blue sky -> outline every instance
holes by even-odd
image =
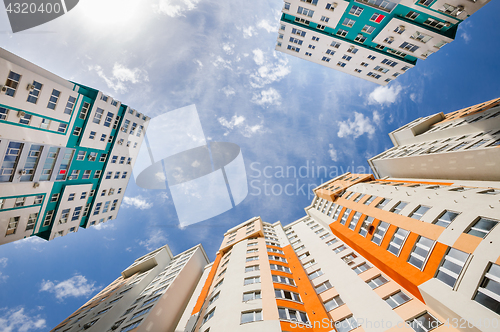
[[[212,260],[227,229],[254,216],[261,216],[264,221],[289,223],[304,215],[303,208],[311,202],[306,186],[320,183],[322,176],[309,176],[284,178],[275,173],[280,167],[325,166],[333,173],[368,166],[366,160],[390,147],[389,132],[418,117],[440,112],[448,112],[498,97],[500,70],[498,59],[500,32],[496,23],[500,3],[494,0],[460,26],[456,40],[383,88],[368,82],[274,51],[282,1],[144,0],[86,0],[57,20],[24,32],[11,34],[5,10],[0,9],[0,46],[63,77],[101,90],[151,117],[195,103],[205,134],[210,140],[236,143],[242,148],[250,184],[248,197],[234,209],[204,222],[180,229],[169,191],[147,191],[130,182],[117,220],[49,242],[33,238],[0,247],[0,331],[44,331],[54,327],[104,286],[110,283],[136,258],[161,245],[168,244],[176,254],[201,242]],[[304,192],[295,190],[292,195],[264,194],[264,181],[275,188],[275,194],[288,183],[295,189],[305,184]],[[267,166],[269,178],[258,175]]]

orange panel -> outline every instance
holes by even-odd
[[[330,224],[330,228],[336,236],[360,254],[395,281],[416,297],[423,302],[423,298],[418,288],[419,285],[434,277],[435,272],[438,267],[440,262],[446,251],[446,246],[438,243],[430,256],[424,271],[420,271],[406,261],[418,237],[417,233],[410,233],[398,258],[397,256],[386,250],[397,227],[392,225],[388,228],[380,247],[372,242],[369,234],[366,238],[350,230],[345,226],[337,222]],[[375,219],[374,226],[380,222]]]
[[[462,233],[453,245],[453,248],[469,253],[473,253],[477,247],[481,242],[484,239],[470,234]]]
[[[315,326],[311,331],[331,331],[331,326],[328,326],[330,321],[329,317],[322,303],[310,282],[308,276],[302,266],[291,245],[288,245],[283,248],[295,281],[297,287],[297,291],[300,295],[303,302],[303,306],[307,314],[312,325]],[[277,300],[278,304],[286,307],[293,308],[295,307],[290,305],[294,302]],[[325,328],[323,322],[327,322],[327,327]],[[287,325],[287,329],[291,327]]]
[[[219,264],[222,257],[220,253],[217,253],[216,258],[211,268],[211,270],[206,280],[202,290],[196,304],[194,308],[193,307],[192,315],[196,314],[202,310],[203,304],[204,303],[209,291],[216,273]]]

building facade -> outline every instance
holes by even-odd
[[[397,77],[416,65],[417,60],[424,60],[447,44],[453,41],[460,23],[490,1],[488,0],[341,0],[336,1],[326,0],[285,0],[280,21],[276,50],[382,85],[386,85]]]
[[[35,235],[48,240],[101,223],[116,217],[149,121],[148,117],[97,90],[65,80],[5,50],[0,49],[0,109],[0,245]]]
[[[102,332],[107,331],[181,331],[177,326],[182,319],[183,312],[192,305],[190,299],[209,261],[202,246],[198,245],[174,257],[167,245],[135,260],[133,264],[124,270],[119,277],[52,330],[52,332],[72,332],[85,330]]]
[[[500,104],[500,97],[492,100],[446,114],[440,113],[417,119],[389,134],[394,147],[370,159],[369,163],[375,175],[380,178],[388,176],[406,178],[478,180],[500,181],[500,174],[498,170],[500,163]]]

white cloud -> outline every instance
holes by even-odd
[[[84,276],[80,275],[76,275],[68,279],[60,282],[56,281],[42,280],[40,292],[46,291],[54,294],[58,300],[62,300],[67,297],[80,297],[84,296],[86,297],[90,296],[93,292],[97,290],[98,288],[94,286],[96,282],[89,282]]]
[[[262,66],[264,63],[264,55],[263,51],[259,49],[255,49],[254,51],[253,49],[254,59],[255,63],[260,66]]]
[[[7,266],[8,258],[4,257],[2,258],[0,258],[0,266],[4,268]]]
[[[148,239],[147,240],[139,241],[139,245],[143,246],[144,247],[148,250],[153,250],[162,246],[166,244],[167,240],[167,238],[161,230],[156,230],[158,231],[151,232]]]
[[[165,14],[172,17],[185,16],[184,13],[191,10],[195,9],[200,0],[159,0],[158,4],[152,7],[159,13]]]
[[[153,203],[148,203],[141,195],[134,197],[124,197],[123,201],[122,203],[124,208],[130,207],[134,207],[141,210],[149,209],[153,207]]]
[[[46,328],[46,321],[39,315],[31,317],[24,313],[24,307],[20,307],[22,308],[8,310],[0,319],[0,332],[25,332],[37,330]]]
[[[130,69],[119,63],[115,63],[112,72],[112,76],[110,77],[107,76],[101,66],[97,65],[89,66],[89,71],[95,71],[105,82],[108,88],[112,89],[117,93],[122,93],[127,92],[128,88],[126,83],[130,83],[135,84],[149,81],[148,73],[144,70],[137,68]]]
[[[372,124],[370,119],[362,114],[357,112],[354,112],[355,117],[353,122],[351,120],[336,122],[339,126],[338,137],[342,138],[351,135],[356,138],[366,133],[371,137],[375,132],[375,128]]]
[[[228,97],[235,94],[235,90],[231,87],[227,86],[222,88],[221,87],[221,91],[227,96],[225,97]]]
[[[415,93],[411,93],[410,95],[410,99],[414,102],[416,102],[417,98],[417,95]]]
[[[467,32],[463,31],[460,35],[464,40],[467,44],[471,39],[471,37]]]
[[[257,27],[265,30],[269,33],[273,33],[273,32],[277,31],[277,27],[274,26],[266,20],[261,20],[257,25]]]
[[[254,27],[250,26],[251,27],[243,28],[243,37],[246,39],[252,37],[255,32],[256,32]]]
[[[262,106],[266,105],[280,105],[281,103],[281,96],[278,91],[273,88],[270,88],[266,90],[263,90],[259,93],[254,93],[252,100],[255,103]]]
[[[256,133],[265,131],[264,130],[263,124],[249,125],[244,122],[246,121],[245,117],[235,114],[229,121],[225,117],[220,117],[218,120],[220,124],[224,127],[228,129],[224,135],[227,136],[233,129],[238,128],[241,134],[246,137],[250,137]]]
[[[382,117],[379,112],[375,111],[373,113],[373,122],[377,125],[379,126],[381,124],[382,118]]]
[[[329,148],[328,152],[331,159],[333,161],[337,162],[338,160],[338,154],[337,150],[334,149],[334,145],[333,144],[329,144]]]
[[[220,117],[218,120],[221,125],[231,130],[235,128],[234,127],[244,123],[245,119],[245,117],[235,114],[231,119],[230,121],[226,120],[224,117]]]
[[[215,61],[212,62],[215,67],[221,67],[226,68],[232,70],[231,63],[231,61],[229,60],[224,60],[221,56],[217,56],[215,60]]]
[[[108,222],[104,223],[100,223],[92,227],[97,230],[102,230],[107,228],[114,229],[116,228],[114,223]]]
[[[261,88],[269,84],[280,81],[282,79],[291,72],[290,68],[288,65],[288,59],[280,55],[279,57],[275,52],[273,55],[273,61],[266,61],[266,55],[259,49],[253,50],[254,56],[254,60],[259,67],[254,73],[250,75],[250,83],[253,88]]]
[[[234,49],[233,51],[235,45],[234,44],[224,43],[222,46],[222,48],[226,54],[230,55],[234,53]]]
[[[402,87],[399,85],[394,85],[392,86],[378,87],[373,91],[369,95],[368,100],[369,104],[373,104],[377,103],[382,105],[386,104],[388,105],[396,102],[397,97],[402,90]]]

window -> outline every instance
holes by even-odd
[[[43,200],[43,195],[37,195],[36,197],[35,195],[34,205],[41,204]],[[2,205],[3,204],[0,204],[0,210]]]
[[[416,19],[419,15],[420,14],[413,11],[408,12],[405,16],[407,18],[412,20]]]
[[[453,288],[455,284],[469,256],[470,255],[454,248],[449,248],[449,250],[442,262],[435,277]]]
[[[305,8],[299,6],[297,12],[299,14],[306,15],[304,16],[312,17],[314,13],[315,12],[309,9]]]
[[[291,272],[289,268],[285,266],[274,264],[270,264],[271,271],[272,270],[280,271],[284,272],[291,273]]]
[[[420,236],[413,249],[408,260],[408,262],[416,267],[421,270],[422,270],[433,247],[435,242],[432,240],[422,236]]]
[[[430,26],[439,30],[443,28],[445,26],[444,23],[429,17],[424,23],[425,24]]]
[[[79,151],[77,155],[76,160],[80,161],[84,160],[86,153],[85,151]]]
[[[75,197],[75,193],[70,193],[68,197],[68,201],[73,201]]]
[[[335,238],[325,243],[329,246],[336,243],[337,242],[339,241]]]
[[[15,201],[14,207],[21,207],[25,205],[25,203],[26,197],[17,197]]]
[[[371,16],[370,21],[377,23],[380,23],[385,17],[384,15],[376,13],[375,13]]]
[[[258,291],[247,292],[243,294],[243,302],[252,301],[250,300],[260,299],[261,297],[261,292],[260,290],[256,290]]]
[[[413,213],[411,213],[409,217],[413,218],[414,219],[421,220],[421,217],[431,208],[429,207],[428,207],[420,205]]]
[[[356,6],[352,6],[350,10],[349,14],[357,16],[360,16],[361,12],[362,14],[363,8]]]
[[[116,172],[114,178],[115,179],[119,179],[120,173],[121,172]]]
[[[482,238],[486,237],[489,232],[498,224],[498,221],[482,217],[480,217],[470,228],[466,233],[469,234]]]
[[[348,33],[348,31],[342,29],[338,29],[337,33],[335,34],[342,37],[345,37]]]
[[[287,277],[276,275],[272,275],[272,278],[273,282],[278,283],[289,284],[287,285],[295,286],[295,283],[293,279]]]
[[[354,316],[352,316],[337,322],[336,321],[335,325],[337,332],[347,332],[352,330],[358,327],[359,325]]]
[[[100,140],[101,141],[103,142],[106,141],[107,134],[106,136],[106,134],[102,134]]]
[[[25,231],[31,230],[34,229],[35,224],[38,216],[38,213],[32,213],[31,215],[30,213],[27,224]]]
[[[399,255],[409,233],[410,232],[401,228],[398,228],[394,234],[388,247],[387,250],[397,256],[399,256]]]
[[[357,273],[358,274],[359,274],[371,268],[371,266],[366,263],[362,263],[362,264],[352,269]]]
[[[47,212],[44,222],[43,226],[46,227],[44,226],[49,226],[51,224],[54,211],[55,210],[51,210]]]
[[[347,55],[343,55],[342,59],[347,60],[345,61],[349,61],[353,58],[352,57]]]
[[[143,315],[147,313],[151,310],[153,306],[151,306],[135,313],[130,319],[131,320],[132,320]]]
[[[319,41],[319,37],[313,36],[312,39],[314,41]]]
[[[242,312],[241,315],[241,324],[257,321],[261,321],[262,319],[262,310],[253,310],[255,311]]]
[[[381,220],[375,231],[371,241],[378,245],[380,245],[387,230],[389,226],[389,224]]]
[[[105,127],[110,127],[112,121],[114,116],[114,114],[110,112],[108,112],[105,119],[104,124]]]
[[[429,6],[434,0],[418,0],[418,4],[425,6]]]
[[[383,207],[391,200],[384,198],[376,205],[376,208],[383,209]]]
[[[300,302],[302,302],[299,294],[290,291],[278,289],[275,289],[275,297],[278,299],[283,299],[295,301]],[[260,290],[259,292],[259,297],[260,295]]]
[[[425,312],[425,313],[417,317],[411,321],[406,323],[408,324],[417,332],[426,332],[431,330],[437,327],[441,324],[437,319],[427,312]]]
[[[40,83],[36,81],[34,81],[28,87],[30,91],[28,95],[27,102],[29,102],[35,104],[37,103],[39,97],[40,91],[43,85]]]
[[[333,250],[335,253],[339,253],[347,248],[346,247],[345,245],[344,245],[342,245],[338,247]]]
[[[367,37],[363,36],[362,34],[358,34],[356,38],[354,39],[356,42],[363,43],[366,41]]]
[[[32,115],[25,113],[23,113],[25,114],[21,116],[19,122],[20,124],[29,125],[32,117]]]
[[[63,224],[67,222],[69,215],[71,209],[65,209],[63,210],[62,211],[61,216],[59,222],[59,224]]]
[[[381,275],[378,276],[366,282],[372,289],[374,289],[388,282],[388,280],[384,277]]]
[[[333,41],[330,45],[330,46],[335,48],[339,48],[341,44],[337,42]]]
[[[296,322],[301,322],[309,325],[309,321],[306,313],[304,312],[298,311],[294,309],[284,308],[279,307],[278,309],[279,313],[279,318],[282,320],[288,320]]]
[[[100,124],[104,110],[100,108],[97,108],[95,114],[94,113],[93,123],[98,124]]]
[[[345,225],[346,222],[348,217],[351,212],[351,209],[346,209],[343,214],[340,221],[340,224]]]
[[[256,276],[258,277],[253,277],[245,278],[244,281],[244,285],[247,285],[256,283],[260,283],[260,276]]]
[[[342,24],[346,26],[351,27],[355,24],[355,21],[351,19],[347,18],[345,18]]]
[[[258,256],[249,256],[251,257],[247,257],[246,260],[248,262],[256,260],[260,259],[259,258]]]
[[[17,217],[12,217],[9,219],[8,228],[7,226],[6,236],[8,235],[15,234],[20,218],[20,216],[15,216]]]
[[[327,312],[328,312],[344,304],[343,300],[338,295],[333,298],[325,302],[324,303],[325,308]]]
[[[328,280],[324,282],[315,287],[317,294],[319,294],[331,288],[332,288],[332,286]]]
[[[360,216],[361,218],[361,214],[360,212],[356,212],[353,216],[350,223],[348,227],[349,229],[354,230],[356,227],[358,223]]]
[[[64,112],[64,114],[71,114],[73,110],[75,102],[76,102],[76,98],[72,96],[69,96]]]
[[[111,179],[113,171],[112,173],[112,171],[108,171],[106,175],[105,179]]]
[[[411,298],[401,291],[398,291],[398,292],[389,296],[383,299],[391,306],[392,310],[393,309],[409,301]]]
[[[413,44],[407,42],[403,42],[399,47],[403,49],[408,51],[413,52],[419,49],[419,46],[417,46]]]
[[[91,131],[89,135],[89,139],[95,139],[96,133],[95,131]]]
[[[94,178],[93,176],[94,179],[100,178],[101,174],[102,171],[100,170],[96,170],[94,174]]]
[[[476,294],[473,299],[484,306],[500,315],[500,265],[495,264],[491,263],[491,265],[480,283]]]
[[[322,15],[320,20],[326,23],[330,22],[329,21],[329,18],[324,16],[323,17]]]
[[[398,204],[391,209],[391,212],[395,213],[400,214],[401,210],[409,203],[401,201]]]
[[[323,273],[321,269],[319,269],[313,272],[308,275],[309,279],[311,280],[322,275],[323,275]]]
[[[203,325],[205,323],[210,319],[212,318],[214,314],[215,308],[213,308],[210,312],[205,315],[203,319],[201,324]]]
[[[5,87],[6,89],[5,94],[8,96],[14,97],[16,91],[20,81],[21,75],[16,73],[12,71],[10,71],[8,77],[6,81]]]
[[[6,120],[8,113],[9,110],[5,108],[1,107],[0,108],[0,120]],[[44,129],[46,129],[45,127]]]

